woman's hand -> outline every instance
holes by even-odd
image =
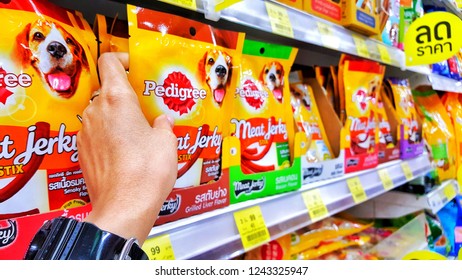
[[[177,173],[177,140],[172,131],[173,120],[165,115],[159,116],[151,126],[143,114],[136,95],[127,78],[126,71],[128,67],[128,53],[106,53],[100,56],[98,63],[101,85],[99,95],[93,98],[91,103],[83,112],[82,128],[78,134],[77,141],[80,163],[89,193],[92,206],[92,210],[86,220],[105,230],[119,235],[126,238],[136,237],[142,245],[159,214],[160,208],[167,196],[171,191],[175,182]]]

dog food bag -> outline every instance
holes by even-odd
[[[309,162],[317,162],[332,159],[332,154],[327,142],[323,139],[327,139],[326,133],[313,95],[311,87],[302,83],[291,83],[290,87],[291,91],[291,102],[294,120],[296,125],[296,130],[303,132],[306,134],[310,144],[306,154],[307,160]]]
[[[347,158],[356,158],[364,156],[369,156],[359,160],[358,167],[365,168],[373,167],[377,163],[376,159],[378,139],[377,115],[375,109],[384,73],[385,67],[376,62],[365,60],[345,60],[343,67],[343,79],[345,99],[345,106],[346,112],[345,127],[349,132],[349,141],[347,140],[345,145]]]
[[[462,165],[462,105],[460,101],[460,94],[453,92],[447,92],[442,96],[441,100],[447,111],[451,120],[454,130],[456,145],[456,161],[458,170]]]
[[[74,26],[75,19],[71,13],[47,2],[38,0],[0,2],[0,20],[2,27],[0,34],[0,220],[5,213],[10,217],[78,206],[88,203],[89,199],[85,183],[78,162],[76,135],[82,124],[76,116],[81,115],[88,103],[92,92],[98,88],[98,81],[95,62],[82,35],[83,30]]]
[[[447,179],[452,179],[456,178],[456,150],[457,152],[454,130],[449,116],[437,93],[432,90],[423,92],[414,89],[413,94],[415,98],[417,112],[423,121],[422,126],[422,135],[425,140],[430,151],[433,165],[436,170],[439,182],[441,182]]]
[[[238,65],[244,39],[244,33],[216,29],[208,25],[178,16],[128,5],[130,65],[129,79],[139,98],[143,112],[150,122],[161,114],[166,114],[175,119],[174,131],[178,140],[178,176],[175,187],[179,188],[193,186],[215,181],[220,178],[221,166],[221,150],[223,137],[227,135],[228,124],[236,85],[233,65]]]
[[[231,120],[230,133],[240,139],[241,147],[241,166],[244,173],[249,174],[282,169],[290,167],[290,140],[288,126],[293,125],[290,103],[290,92],[288,76],[297,52],[295,48],[245,39],[237,91],[235,95],[235,107]]]
[[[383,88],[380,84],[380,89],[377,95],[376,105],[374,107],[375,114],[376,114],[379,133],[379,138],[378,145],[379,153],[387,148],[391,148],[395,147],[393,137],[391,133],[391,128],[386,111],[385,112],[384,103],[382,97],[383,92],[382,89]]]
[[[414,100],[408,79],[391,78],[387,79],[388,84],[391,88],[393,97],[389,99],[393,100],[393,102],[398,119],[404,127],[404,135],[399,135],[402,133],[398,129],[398,139],[403,139],[407,141],[412,144],[420,142],[421,137],[419,133],[419,124],[417,120],[417,114],[414,103]]]

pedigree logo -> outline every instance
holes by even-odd
[[[239,96],[239,97],[244,99],[247,103],[250,106],[257,110],[261,108],[268,97],[268,93],[267,92],[263,90],[259,90],[257,86],[252,80],[248,79],[242,84],[242,88],[238,89],[237,87],[235,96]]]
[[[18,75],[14,73],[7,73],[0,65],[0,103],[6,104],[7,99],[14,93],[9,89],[19,86],[25,88],[32,86],[32,80],[31,76],[26,73],[22,73]]]
[[[2,227],[0,223],[0,248],[6,247],[14,242],[17,236],[17,222],[13,220],[7,220],[7,224],[8,223],[6,227]]]
[[[187,76],[180,72],[172,72],[167,76],[162,85],[158,84],[154,81],[150,80],[144,80],[145,85],[143,93],[144,96],[151,96],[152,92],[156,96],[162,98],[164,103],[169,109],[179,113],[180,116],[184,114],[189,113],[197,102],[198,99],[205,99],[207,96],[207,91],[203,89],[194,88]]]

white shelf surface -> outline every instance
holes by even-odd
[[[386,192],[378,174],[379,170],[386,169],[395,187],[408,181],[403,171],[402,166],[403,161],[397,160],[385,164],[381,164],[377,168],[349,174],[336,178],[305,185],[299,190],[292,192],[244,202],[206,213],[154,227],[150,233],[149,238],[154,238],[159,235],[168,234],[173,248],[176,259],[228,259],[240,255],[245,251],[234,219],[234,212],[253,206],[259,205],[271,238],[274,239],[312,223],[301,193],[314,189],[318,189],[330,215],[340,212],[356,205],[346,183],[349,178],[358,177],[369,200]],[[430,170],[430,164],[427,154],[413,158],[406,161],[412,171],[413,178],[423,175]]]
[[[399,217],[425,209],[430,211],[435,214],[440,210],[459,193],[459,187],[456,180],[445,180],[442,184],[435,188],[430,192],[424,195],[419,195],[398,191],[390,191],[376,198],[356,207],[349,209],[348,212],[359,217],[366,218],[394,218]]]

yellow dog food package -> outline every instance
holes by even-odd
[[[422,128],[422,135],[431,153],[431,159],[437,174],[437,181],[441,182],[448,179],[452,179],[456,178],[456,142],[454,130],[449,116],[437,93],[432,90],[426,91],[412,90],[415,99],[417,112],[423,121]]]
[[[344,98],[346,115],[344,127],[347,129],[349,135],[344,144],[346,161],[345,170],[347,172],[356,171],[373,167],[378,164],[378,134],[377,115],[375,108],[377,101],[377,96],[380,90],[384,74],[385,67],[376,62],[366,60],[352,59],[350,60],[347,56],[343,56],[341,62],[344,67],[340,67],[342,73],[339,79],[343,79],[343,87],[342,89]]]
[[[332,159],[332,153],[328,144],[324,139],[327,139],[326,134],[311,87],[301,82],[296,82],[295,80],[291,80],[290,88],[291,90],[291,103],[296,129],[298,131],[304,132],[309,140],[309,146],[305,155],[308,162],[317,162]],[[291,78],[296,75],[301,76],[301,70],[291,74]]]
[[[460,101],[460,94],[453,92],[447,92],[442,96],[441,100],[447,111],[451,120],[454,129],[456,144],[456,165],[458,171],[462,166],[462,105]]]
[[[81,35],[84,31],[73,26],[74,19],[72,13],[46,2],[38,0],[30,1],[0,1],[0,20],[3,29],[0,35],[0,220],[5,213],[10,217],[37,213],[83,205],[89,202],[89,198],[84,180],[78,162],[76,135],[82,124],[76,115],[81,115],[88,103],[92,92],[98,88],[98,81],[95,63],[84,39]]]
[[[241,167],[243,173],[250,174],[275,170],[279,170],[290,167],[290,149],[293,139],[289,136],[293,130],[293,119],[291,114],[290,101],[289,74],[298,49],[281,45],[273,44],[245,39],[237,91],[235,95],[235,105],[231,120],[230,132],[240,140],[241,146]]]
[[[244,39],[244,33],[216,29],[208,25],[178,16],[128,5],[130,65],[129,79],[139,98],[142,109],[149,122],[161,114],[166,114],[175,119],[174,131],[178,140],[178,174],[175,188],[185,188],[215,181],[220,178],[222,141],[224,136],[228,135],[228,125],[231,112],[236,82],[236,77],[233,67],[240,64],[239,60]]]
[[[414,104],[414,100],[408,79],[388,78],[387,81],[387,86],[391,87],[391,92],[392,96],[389,96],[391,101],[393,102],[397,117],[399,121],[403,124],[404,128],[404,133],[401,134],[400,130],[398,130],[398,139],[403,139],[412,144],[415,143],[420,142],[419,125],[417,118],[417,114],[416,109]]]

